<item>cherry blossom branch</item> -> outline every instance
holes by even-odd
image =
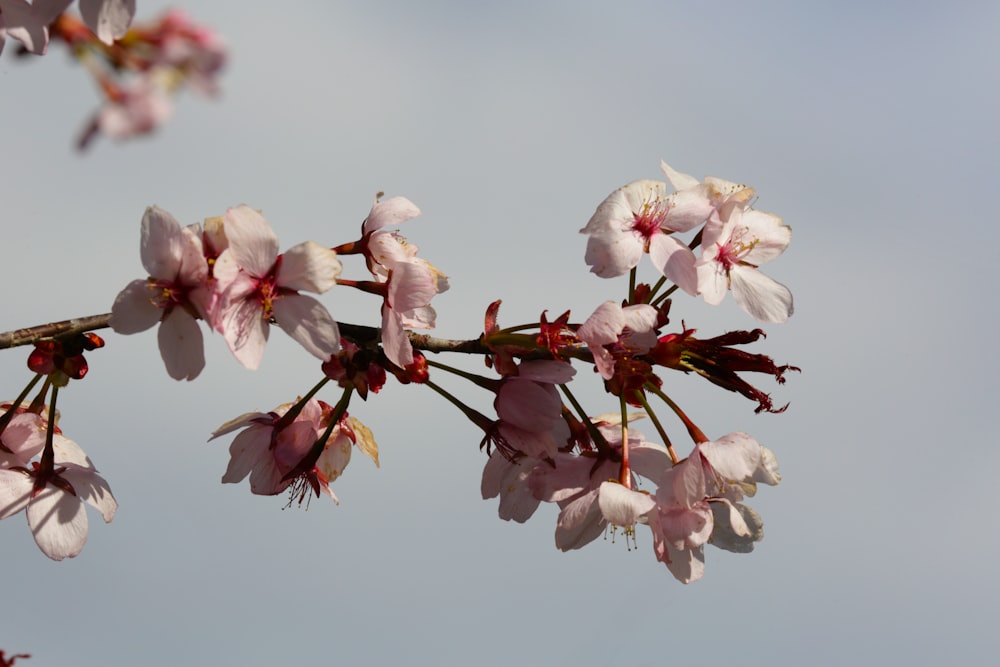
[[[111,313],[105,313],[43,324],[0,333],[0,349],[5,349],[34,344],[45,339],[77,334],[100,329],[109,328]],[[431,352],[453,352],[471,354],[488,354],[490,351],[481,339],[457,340],[439,338],[423,334],[408,332],[410,341],[415,348]],[[377,341],[380,334],[380,328],[341,322],[337,325],[344,336],[359,343]]]

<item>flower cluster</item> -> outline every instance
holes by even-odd
[[[663,162],[661,168],[675,191],[667,195],[667,183],[649,180],[635,181],[618,189],[606,198],[581,232],[589,235],[585,260],[595,274],[608,278],[621,275],[637,266],[643,254],[648,254],[655,269],[690,295],[702,295],[707,304],[720,304],[730,290],[739,306],[759,321],[784,322],[793,312],[792,296],[788,288],[758,271],[759,265],[777,257],[789,246],[792,231],[776,216],[754,210],[750,205],[755,195],[754,188],[711,177],[700,182],[688,175],[676,171]],[[701,257],[695,257],[693,250],[674,236],[675,232],[688,232],[701,226],[695,237],[702,248]]]
[[[221,217],[182,227],[172,215],[156,206],[148,208],[142,219],[141,257],[149,277],[131,282],[117,297],[112,308],[111,327],[118,333],[133,334],[159,324],[159,348],[168,372],[175,379],[194,379],[205,364],[201,332],[195,320],[201,319],[223,335],[236,359],[252,370],[259,366],[272,322],[276,323],[307,350],[324,361],[339,350],[339,331],[328,311],[318,301],[299,292],[323,293],[334,285],[342,267],[334,251],[306,241],[279,255],[277,236],[260,213],[244,205],[230,209]]]

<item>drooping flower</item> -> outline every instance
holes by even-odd
[[[654,538],[654,553],[680,582],[687,583],[700,579],[704,571],[704,544],[711,543],[729,551],[748,552],[763,536],[762,522],[756,512],[738,502],[746,496],[754,496],[758,482],[776,486],[781,478],[774,454],[746,433],[732,433],[716,440],[698,444],[687,459],[664,473],[656,495],[656,509],[647,516]]]
[[[212,435],[212,439],[243,428],[230,445],[230,463],[222,479],[222,483],[239,483],[249,475],[251,492],[260,495],[277,495],[289,489],[291,502],[302,502],[311,490],[317,497],[323,492],[339,504],[329,485],[341,475],[350,461],[352,445],[356,445],[378,465],[378,449],[369,429],[353,417],[344,417],[332,430],[312,465],[303,465],[329,425],[333,408],[312,398],[301,409],[290,422],[283,418],[293,404],[285,404],[268,413],[247,413],[222,425]]]
[[[158,334],[159,349],[169,375],[175,379],[195,379],[204,367],[203,337],[196,320],[208,318],[199,299],[195,297],[196,291],[204,286],[208,278],[208,265],[203,254],[200,227],[195,225],[182,228],[172,214],[153,205],[146,209],[142,220],[140,249],[143,266],[149,274],[149,278],[134,280],[118,294],[112,307],[110,324],[115,331],[122,334],[138,333],[160,323]]]
[[[278,255],[278,238],[261,214],[246,205],[227,210],[224,219],[225,236],[229,244],[214,263],[214,275],[224,296],[219,326],[232,353],[247,368],[256,369],[259,365],[268,336],[272,319],[290,336],[316,357],[324,361],[339,350],[340,337],[336,323],[323,305],[316,299],[300,294],[299,289],[322,294],[334,285],[343,268],[335,252],[312,242],[304,242]]]
[[[45,425],[38,415],[24,413],[15,416],[3,433],[3,445],[10,453],[0,453],[0,521],[26,509],[27,520],[37,545],[44,554],[55,561],[74,557],[80,553],[87,539],[88,519],[84,504],[89,504],[100,512],[106,523],[111,523],[117,509],[117,504],[106,481],[101,477],[79,445],[58,433],[53,434],[53,457],[47,465],[44,456],[41,462],[33,460],[43,453]]]

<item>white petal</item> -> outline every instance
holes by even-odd
[[[657,234],[651,239],[649,251],[651,261],[660,273],[676,284],[690,295],[696,295],[698,291],[698,274],[695,267],[696,258],[690,248],[673,237],[665,234]]]
[[[616,482],[603,482],[599,488],[598,502],[602,515],[609,523],[619,526],[633,526],[644,515],[651,511],[657,505],[649,494],[631,490]]]
[[[177,220],[168,212],[156,206],[151,206],[146,209],[141,224],[141,261],[151,277],[161,280],[170,281],[175,279],[180,269],[182,252],[181,241],[181,228]]]
[[[7,518],[23,510],[28,504],[33,487],[33,478],[22,472],[0,468],[0,520]]]
[[[755,268],[738,265],[731,268],[730,277],[734,297],[742,309],[759,321],[780,323],[786,321],[793,312],[793,301],[791,293],[787,287],[765,275]]]
[[[308,240],[291,248],[282,255],[282,261],[277,271],[276,282],[279,287],[295,290],[302,290],[321,294],[333,287],[342,271],[342,265],[334,251]]]
[[[84,505],[79,498],[54,487],[48,484],[39,494],[33,497],[27,509],[27,519],[37,545],[50,559],[57,560],[74,557],[81,552],[87,538],[88,522]]]
[[[92,468],[88,468],[71,463],[63,465],[66,469],[61,475],[73,486],[78,498],[89,504],[100,512],[105,522],[110,523],[113,519],[119,505],[114,497],[106,480]]]

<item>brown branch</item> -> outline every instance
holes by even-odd
[[[110,313],[83,317],[24,328],[8,332],[0,333],[0,349],[5,349],[34,344],[44,339],[85,332],[109,327]],[[468,340],[454,340],[437,338],[424,334],[409,332],[410,339],[415,348],[432,352],[452,352],[472,354],[486,354],[490,351],[479,338]],[[380,334],[379,328],[347,323],[338,323],[341,333],[346,337],[360,344],[377,341]]]
[[[88,316],[24,328],[8,332],[0,333],[0,349],[6,349],[21,346],[34,344],[44,339],[90,331],[109,327],[110,313],[100,315]]]

